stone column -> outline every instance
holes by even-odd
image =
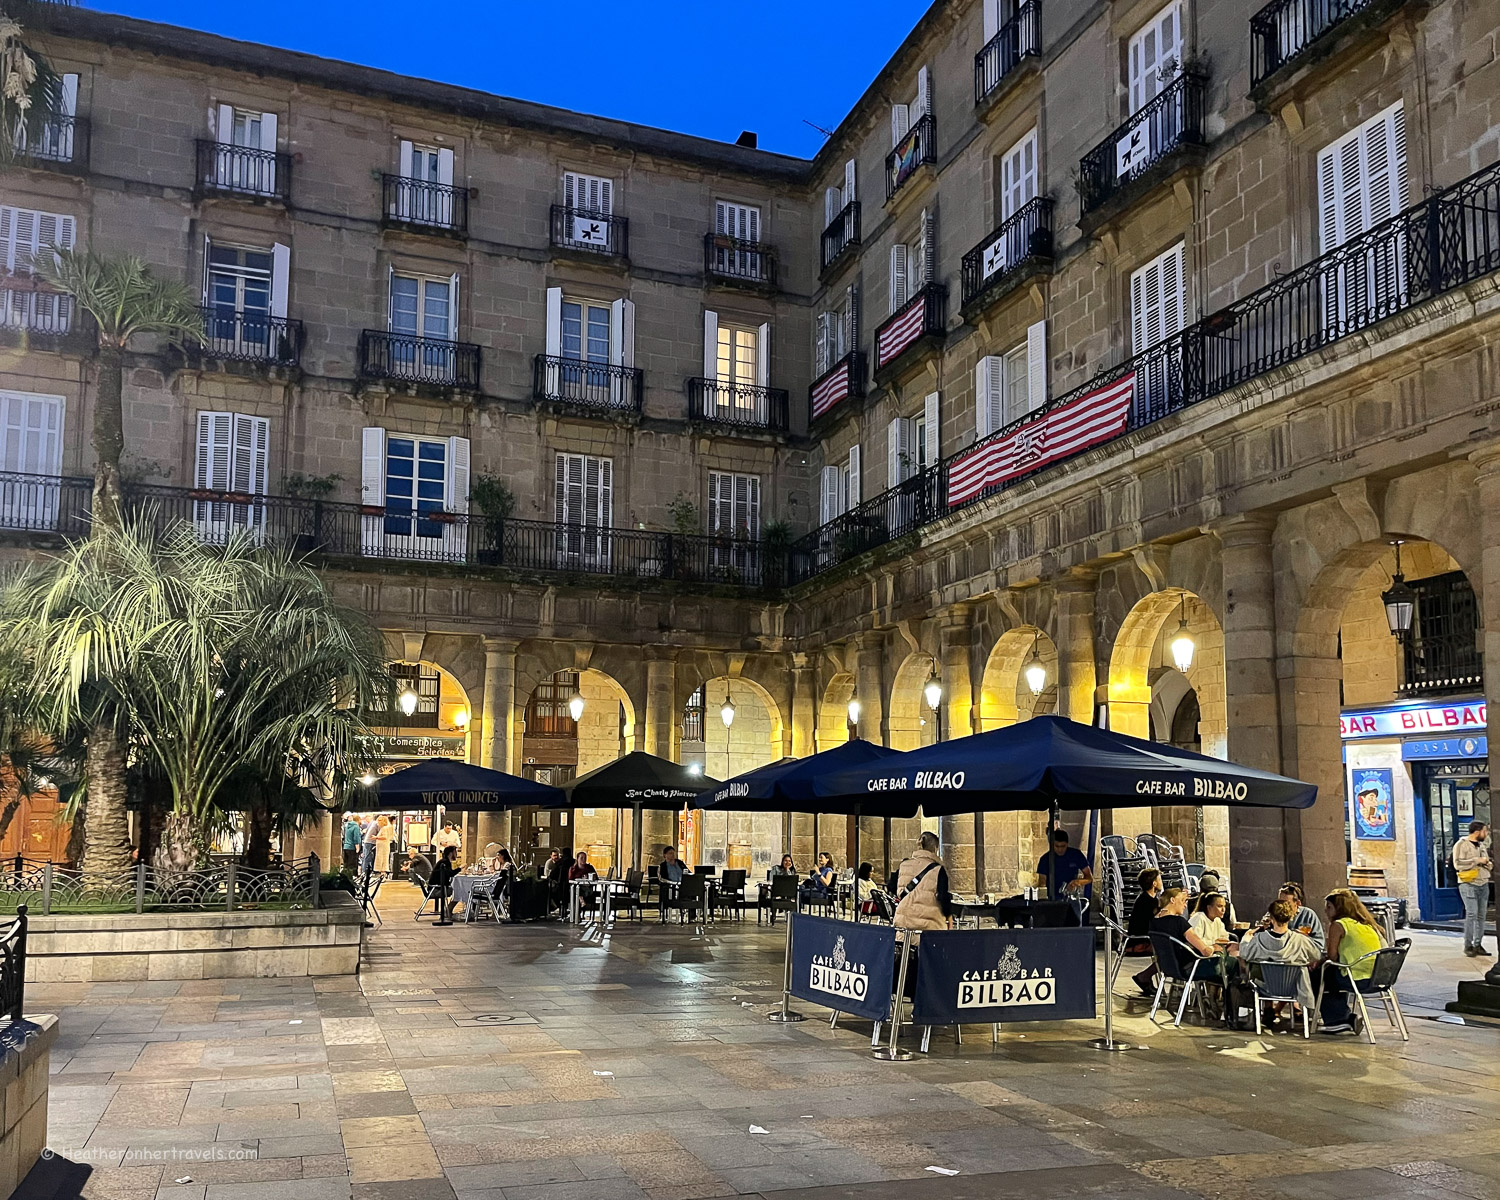
[[[884,698],[883,658],[884,654],[883,639],[879,634],[867,633],[856,638],[854,656],[855,692],[860,704],[858,735],[865,740],[880,745],[886,744],[887,738]]]
[[[1271,543],[1276,522],[1274,514],[1253,513],[1224,520],[1213,529],[1220,542],[1224,603],[1224,650],[1226,698],[1227,752],[1231,761],[1278,773],[1283,771],[1276,657],[1275,575]],[[1274,809],[1229,809],[1231,886],[1240,912],[1259,912],[1276,897],[1280,883],[1290,878],[1286,826],[1288,814]]]
[[[1469,456],[1477,469],[1477,506],[1481,519],[1479,578],[1470,580],[1478,595],[1482,628],[1480,636],[1485,672],[1487,735],[1491,748],[1500,747],[1500,707],[1489,694],[1493,690],[1500,694],[1500,506],[1500,445],[1491,445]],[[1500,1007],[1500,967],[1492,967],[1485,977],[1488,987],[1482,995],[1466,996],[1461,985],[1460,1001],[1484,1002],[1491,1014]],[[1491,762],[1497,752],[1491,749]],[[1488,964],[1490,960],[1478,959]]]
[[[971,614],[968,608],[960,607],[944,612],[939,619],[939,673],[943,691],[940,734],[944,741],[971,735],[974,704],[970,664]],[[942,819],[942,834],[946,863],[955,887],[968,891],[982,891],[985,868],[985,821],[981,814],[957,814]]]
[[[1072,570],[1054,583],[1055,626],[1054,639],[1058,654],[1057,713],[1086,724],[1093,723],[1097,681],[1095,638],[1095,593],[1098,576],[1092,571]]]
[[[662,758],[674,759],[675,725],[675,651],[667,648],[653,648],[648,650],[645,711],[645,751]]]
[[[479,765],[512,774],[518,773],[515,760],[516,704],[516,656],[519,643],[512,639],[485,637],[483,641],[485,659],[480,726],[478,741]],[[477,814],[472,835],[466,826],[464,831],[468,838],[464,847],[479,849],[489,842],[505,845],[508,828],[506,814],[498,813]]]
[[[816,729],[817,707],[814,673],[807,654],[802,652],[794,652],[791,657],[792,684],[790,721],[791,735],[791,756],[800,758],[808,756],[816,751]]]

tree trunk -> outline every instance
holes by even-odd
[[[160,841],[153,859],[159,887],[170,887],[172,876],[184,875],[205,865],[208,859],[208,840],[202,825],[189,814],[172,811],[166,814],[161,823]]]
[[[100,348],[92,439],[95,458],[95,474],[92,514],[94,531],[119,532],[123,527],[123,503],[120,479],[120,464],[124,448],[123,415],[123,352],[118,348],[106,345]]]
[[[244,864],[249,867],[264,868],[269,866],[273,817],[268,803],[259,801],[245,812],[245,839],[243,857]]]
[[[98,724],[90,731],[85,759],[87,806],[82,871],[85,877],[117,882],[130,872],[130,846],[126,805],[125,749],[113,728],[105,724]]]

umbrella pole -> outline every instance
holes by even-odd
[[[907,931],[901,931],[896,935],[901,939],[902,949],[895,992],[892,1005],[888,1046],[875,1049],[871,1054],[875,1059],[883,1061],[909,1061],[912,1057],[912,1051],[899,1047],[898,1043],[905,984],[907,978],[912,934]]]
[[[1105,1028],[1104,1037],[1091,1040],[1089,1044],[1097,1050],[1114,1052],[1134,1049],[1132,1045],[1122,1042],[1116,1042],[1113,1037],[1114,926],[1106,912],[1105,917],[1105,960],[1104,983],[1105,997],[1104,1016]]]
[[[806,1016],[790,1009],[792,977],[791,954],[792,928],[794,913],[788,912],[786,918],[786,928],[783,981],[783,998],[781,1008],[768,1014],[768,1020],[775,1023],[791,1023],[803,1021]]]
[[[643,833],[642,828],[643,806],[639,801],[633,806],[634,810],[632,830],[632,869],[639,871],[642,867]]]

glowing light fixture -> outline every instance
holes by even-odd
[[[859,722],[861,711],[861,706],[856,694],[850,698],[847,708],[848,720],[851,725],[857,726]]]
[[[367,772],[360,777],[361,784],[367,787],[371,786],[376,782],[376,775]]]
[[[1185,675],[1192,666],[1195,650],[1195,642],[1188,628],[1185,613],[1185,596],[1184,594],[1178,629],[1170,644],[1170,651],[1176,668]]]
[[[580,720],[585,708],[585,699],[579,692],[575,692],[568,702],[568,710],[573,721],[576,723]]]
[[[402,713],[410,718],[415,712],[419,702],[418,695],[408,687],[400,692],[398,699],[398,704]]]
[[[924,697],[929,707],[935,711],[939,708],[942,698],[942,685],[937,673],[937,668],[934,660],[932,672],[924,687]]]
[[[720,715],[724,725],[728,729],[734,722],[736,710],[729,693],[728,686],[726,682],[726,689],[725,698],[720,710]]]
[[[1047,671],[1039,656],[1038,638],[1034,638],[1033,650],[1023,672],[1027,686],[1033,696],[1040,696],[1045,689],[1047,682]]]
[[[1411,630],[1415,611],[1416,593],[1405,581],[1401,570],[1400,553],[1402,542],[1398,540],[1394,544],[1396,548],[1396,570],[1390,587],[1381,594],[1391,635],[1403,641]]]
[[[470,713],[468,709],[461,707],[454,713],[453,720],[454,726],[459,730],[466,730],[470,722]]]
[[[691,763],[688,767],[689,773],[693,775],[697,775],[701,773],[701,766],[696,763]]]

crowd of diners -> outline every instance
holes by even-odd
[[[1164,886],[1160,869],[1147,867],[1138,874],[1139,892],[1128,921],[1125,955],[1152,955],[1151,934],[1173,937],[1180,972],[1218,985],[1224,1000],[1223,1020],[1236,1026],[1253,1000],[1238,964],[1273,962],[1305,968],[1294,1006],[1278,1006],[1277,1031],[1291,1031],[1296,1011],[1314,1007],[1313,978],[1321,978],[1320,1032],[1332,1035],[1360,1032],[1360,1017],[1351,1007],[1347,981],[1359,984],[1371,977],[1375,961],[1367,956],[1385,945],[1379,922],[1351,889],[1337,888],[1324,897],[1321,914],[1307,904],[1302,886],[1294,881],[1285,882],[1263,916],[1252,927],[1240,927],[1217,873],[1204,871],[1190,907],[1186,889]],[[1155,996],[1159,981],[1155,958],[1132,979],[1144,995]]]

